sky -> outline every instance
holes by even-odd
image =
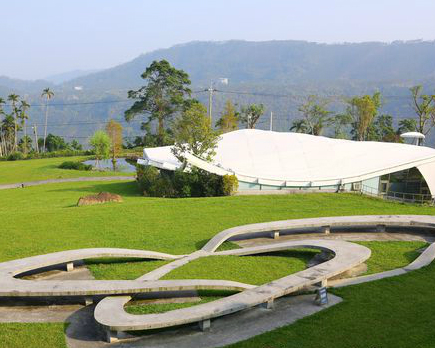
[[[435,0],[213,0],[40,0],[36,1],[22,0],[1,0],[0,38],[1,42],[0,61],[0,75],[24,79],[36,79],[77,69],[99,69],[108,68],[133,59],[139,55],[156,49],[196,40],[215,41],[238,39],[254,41],[275,40],[304,40],[327,43],[378,41],[390,42],[396,40],[435,40]]]

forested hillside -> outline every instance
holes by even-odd
[[[50,131],[63,135],[84,139],[109,118],[122,119],[124,110],[130,106],[126,92],[141,85],[140,75],[153,60],[166,59],[176,68],[185,70],[190,76],[196,97],[207,104],[208,96],[204,89],[208,88],[211,80],[216,81],[223,77],[229,80],[229,85],[215,84],[215,88],[221,91],[214,94],[214,119],[217,119],[225,101],[229,99],[240,105],[248,103],[263,103],[266,107],[265,114],[259,122],[259,128],[269,128],[269,112],[274,111],[274,130],[288,130],[292,119],[299,117],[297,108],[310,93],[328,96],[331,110],[338,111],[343,109],[343,97],[379,91],[384,95],[382,112],[391,114],[395,120],[413,116],[409,87],[418,84],[424,84],[426,93],[433,93],[435,86],[435,42],[414,41],[410,42],[339,44],[320,44],[301,41],[277,41],[261,42],[230,41],[226,42],[194,42],[144,54],[127,63],[68,81],[57,85],[44,81],[21,81],[0,77],[0,98],[13,91],[27,98],[32,105],[43,105],[43,100],[39,97],[43,88],[50,87],[55,93],[50,120],[53,125]],[[35,106],[30,109],[31,123],[41,123],[43,118],[43,106]],[[128,126],[126,133],[132,136],[140,133],[138,121]]]

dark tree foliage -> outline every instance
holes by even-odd
[[[136,100],[130,109],[125,112],[125,118],[128,122],[139,115],[147,115],[146,125],[157,120],[157,145],[165,145],[166,121],[183,108],[186,98],[190,98],[191,92],[189,86],[191,82],[187,73],[182,70],[178,70],[173,67],[165,60],[154,61],[145,71],[141,76],[146,82],[146,85],[135,91],[131,89],[128,93],[128,97]]]

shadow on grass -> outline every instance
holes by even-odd
[[[411,250],[404,253],[404,256],[408,262],[409,263],[411,263],[418,258],[421,254],[419,251],[420,250],[426,249],[429,245],[430,244],[427,244],[423,246],[423,247],[416,250]]]

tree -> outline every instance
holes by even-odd
[[[46,98],[45,117],[44,139],[43,147],[45,153],[46,151],[46,145],[47,131],[48,113],[49,107],[49,103],[50,99],[54,96],[54,92],[51,91],[50,88],[45,88],[42,93],[41,96]]]
[[[99,164],[100,160],[109,158],[110,150],[110,139],[107,133],[101,130],[99,130],[94,133],[89,142],[92,148],[96,158],[96,167],[99,167]]]
[[[255,105],[257,104],[251,104],[251,105],[244,107],[241,108],[240,117],[240,121],[247,126],[246,127],[246,128],[251,129],[255,128],[256,123],[263,114],[265,109],[263,104]]]
[[[220,119],[216,122],[216,127],[219,128],[222,133],[225,133],[233,131],[237,129],[238,129],[238,119],[239,115],[235,108],[233,104],[229,99],[226,103]]]
[[[394,130],[393,123],[393,119],[391,115],[387,115],[383,114],[378,116],[369,128],[367,132],[367,140],[375,141],[388,142],[401,142],[400,136],[397,131]]]
[[[125,112],[125,117],[126,121],[130,121],[138,115],[148,115],[147,123],[157,120],[158,125],[157,130],[157,141],[160,146],[165,145],[165,122],[177,112],[181,110],[186,96],[190,98],[191,93],[189,75],[182,70],[178,70],[173,67],[165,60],[154,61],[145,71],[141,76],[146,81],[146,85],[136,91],[130,90],[128,93],[128,97],[136,100],[130,109]]]
[[[368,133],[369,128],[374,120],[381,105],[381,96],[379,92],[377,92],[372,95],[374,96],[365,95],[361,97],[354,97],[347,101],[348,105],[347,109],[347,113],[352,119],[352,133],[355,139],[361,141],[366,140]]]
[[[11,115],[14,119],[14,141],[13,150],[16,151],[18,143],[18,116],[19,112],[17,106],[17,104],[19,100],[19,96],[15,94],[10,94],[8,97],[8,101],[12,102],[11,103],[11,108],[12,110]]]
[[[331,120],[331,125],[333,126],[334,132],[334,138],[341,139],[349,139],[348,134],[349,129],[348,129],[352,122],[352,118],[349,114],[345,113],[343,114],[336,114]]]
[[[6,114],[4,119],[3,119],[1,123],[2,141],[3,143],[4,155],[7,155],[13,152],[14,148],[15,126],[15,122],[14,117],[10,114]]]
[[[110,120],[108,124],[106,126],[106,132],[110,139],[110,153],[111,151],[113,169],[115,172],[116,168],[116,159],[119,155],[120,152],[122,148],[122,125],[114,120]]]
[[[75,139],[73,140],[72,141],[70,145],[73,150],[80,151],[83,149],[82,145]]]
[[[191,105],[189,109],[185,110],[179,118],[175,120],[173,127],[173,131],[175,143],[172,149],[173,154],[181,161],[185,163],[184,153],[188,152],[207,161],[211,161],[213,156],[215,155],[215,148],[219,139],[218,133],[212,129],[210,120],[207,114],[207,108],[198,102]]]
[[[289,130],[294,130],[297,132],[310,134],[315,135],[321,135],[325,127],[331,123],[333,119],[331,116],[332,112],[327,110],[326,109],[327,103],[325,100],[321,100],[316,96],[312,95],[307,98],[306,102],[299,107],[298,111],[302,113],[303,117],[304,118],[293,121],[292,126]]]
[[[19,110],[19,118],[21,121],[21,126],[24,131],[24,135],[22,140],[24,140],[24,146],[22,146],[23,151],[26,155],[28,151],[28,147],[27,143],[28,139],[32,140],[27,136],[26,121],[29,118],[27,114],[27,110],[31,107],[30,106],[26,101],[22,100],[20,103]]]
[[[418,117],[416,131],[421,133],[427,135],[434,126],[435,112],[435,95],[428,95],[422,94],[423,88],[420,84],[411,88],[410,89],[413,101],[413,107]]]
[[[32,140],[30,136],[26,135],[22,137],[19,142],[19,147],[23,153],[27,153],[31,151],[32,149]]]
[[[4,146],[3,131],[3,130],[0,125],[0,157],[6,155],[6,151]],[[4,99],[0,97],[0,116],[3,115],[5,115],[3,108],[3,106],[5,103]]]
[[[417,121],[414,119],[410,118],[407,118],[400,120],[398,124],[399,125],[398,129],[398,133],[399,135],[403,133],[408,132],[416,131],[417,129]]]
[[[52,135],[54,134],[49,133],[46,138],[38,141],[43,144],[45,140],[45,142],[47,151],[50,152],[58,151],[60,150],[64,150],[68,148],[68,144],[65,140],[65,139],[60,136]]]

